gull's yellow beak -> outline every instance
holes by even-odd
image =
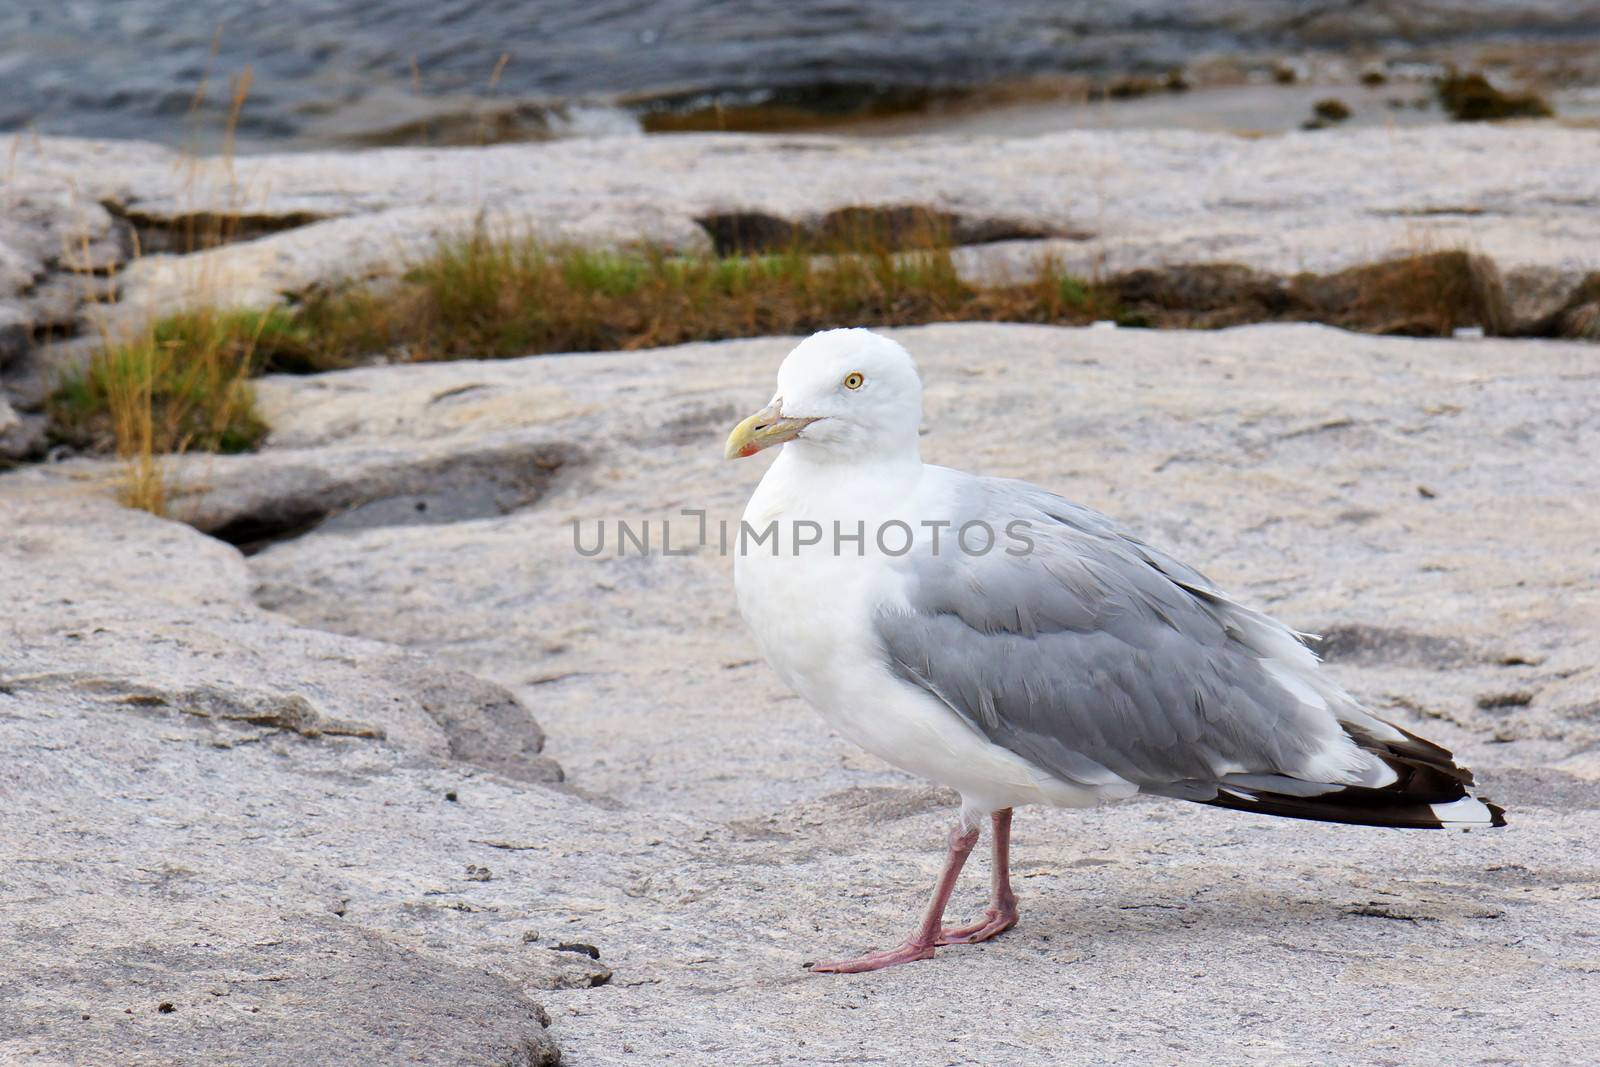
[[[814,418],[790,418],[783,415],[780,401],[774,401],[765,408],[741,421],[729,435],[725,448],[725,458],[732,459],[751,456],[764,449],[794,439],[804,427],[818,420]]]

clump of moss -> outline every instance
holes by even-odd
[[[961,87],[936,88],[886,85],[862,82],[776,89],[755,103],[736,93],[719,94],[709,101],[700,91],[664,94],[627,100],[646,133],[715,132],[768,132],[794,130],[903,115],[913,115],[966,105],[982,95],[978,90]]]
[[[1156,325],[1167,327],[1207,329],[1280,318],[1293,309],[1281,279],[1235,263],[1180,264],[1157,269],[1140,268],[1107,279],[1102,288],[1114,297],[1120,310],[1114,317],[1121,325]]]
[[[1313,106],[1313,112],[1316,117],[1328,122],[1343,122],[1351,116],[1351,110],[1347,105],[1337,98],[1327,98],[1316,102]]]
[[[1484,121],[1515,118],[1538,118],[1554,116],[1554,111],[1545,100],[1533,93],[1512,94],[1497,89],[1480,73],[1459,74],[1452,72],[1435,83],[1435,90],[1442,105],[1456,121]]]
[[[1561,325],[1562,335],[1569,338],[1588,341],[1600,341],[1600,300],[1576,306],[1565,311]]]
[[[1173,68],[1161,77],[1134,75],[1119,78],[1102,87],[1091,90],[1089,99],[1134,99],[1160,92],[1179,93],[1189,91],[1191,85],[1181,68]]]
[[[1574,291],[1569,295],[1563,306],[1536,326],[1536,332],[1543,335],[1590,341],[1600,341],[1600,271],[1587,275]]]
[[[1091,99],[1133,99],[1145,96],[1155,92],[1159,89],[1159,83],[1153,78],[1134,76],[1116,79],[1098,91],[1092,91],[1090,95]]]
[[[1381,334],[1413,336],[1449,336],[1460,327],[1480,327],[1489,335],[1508,334],[1511,323],[1502,281],[1492,262],[1462,250],[1418,253],[1322,276],[1306,275],[1294,279],[1290,295],[1305,306],[1305,316],[1343,327]]]

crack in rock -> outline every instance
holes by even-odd
[[[242,243],[340,217],[332,213],[298,210],[275,212],[252,212],[243,210],[224,212],[202,211],[164,213],[144,210],[112,200],[102,200],[101,204],[112,217],[127,226],[132,236],[135,248],[142,254],[186,254],[237,243]]]
[[[167,708],[196,718],[235,722],[278,729],[312,739],[324,736],[340,736],[376,740],[387,739],[384,729],[366,724],[324,716],[301,694],[235,690],[206,685],[170,690],[157,688],[112,678],[78,680],[74,686],[82,691],[105,696],[112,703],[128,707]]]
[[[971,215],[918,205],[853,206],[840,208],[809,219],[792,219],[752,209],[710,213],[694,220],[709,235],[717,255],[735,255],[812,248],[820,252],[845,244],[864,242],[895,252],[927,247],[931,244],[975,245],[1014,240],[1064,239],[1089,240],[1093,234],[1049,228],[1034,222],[994,215]]]
[[[336,467],[289,462],[272,469],[253,468],[252,477],[188,487],[188,504],[178,509],[193,527],[252,554],[272,544],[313,533],[336,533],[395,526],[444,524],[501,516],[532,505],[544,496],[558,473],[581,460],[579,449],[565,444],[543,444],[490,447],[423,458],[382,456]]]

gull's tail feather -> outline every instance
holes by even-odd
[[[1384,827],[1428,829],[1506,826],[1503,808],[1472,794],[1472,772],[1456,763],[1448,750],[1386,722],[1384,733],[1399,734],[1396,739],[1381,738],[1360,726],[1346,723],[1345,728],[1358,745],[1382,761],[1394,773],[1394,780],[1378,786],[1313,783],[1280,774],[1231,774],[1213,785],[1214,794],[1206,797],[1187,790],[1185,798],[1222,807],[1284,817]]]

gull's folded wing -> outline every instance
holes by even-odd
[[[903,556],[908,590],[905,603],[881,612],[875,624],[896,673],[935,695],[985,736],[1054,775],[1086,785],[1121,777],[1148,792],[1280,815],[1411,827],[1498,822],[1498,812],[1469,797],[1470,773],[1454,764],[1448,752],[1373,716],[1319,672],[1315,658],[1291,629],[1226,599],[1199,573],[1122,532],[1106,517],[1021,482],[967,478],[960,485],[962,521],[981,519],[999,531],[1022,519],[1033,548],[1019,555],[1000,547],[979,556],[951,550]]]

